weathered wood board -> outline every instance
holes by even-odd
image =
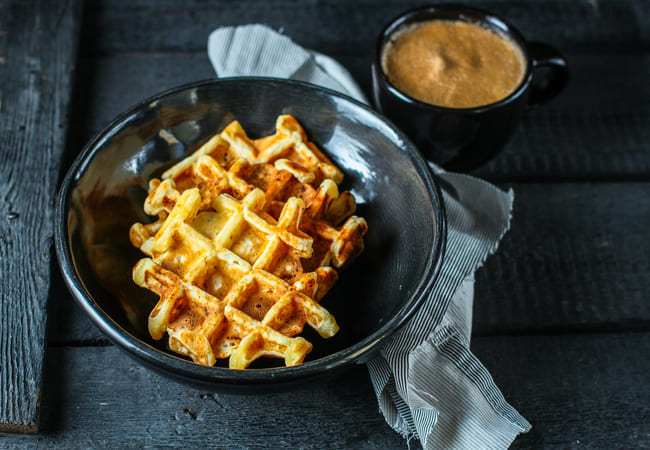
[[[406,441],[386,424],[378,408],[366,369],[361,366],[329,381],[286,392],[261,395],[234,395],[197,390],[164,378],[141,366],[116,347],[53,347],[48,355],[43,417],[43,432],[37,436],[0,435],[3,444],[54,447],[160,447],[277,448],[406,448]],[[504,395],[533,424],[533,429],[516,440],[513,448],[568,448],[572,447],[607,448],[615,441],[617,448],[641,448],[650,445],[647,423],[650,416],[650,380],[645,359],[650,351],[650,334],[645,333],[479,337],[472,341],[473,350],[489,369]]]
[[[73,70],[76,59],[81,7],[81,1],[52,2],[45,0],[2,0],[0,4],[0,196],[0,397],[0,430],[35,432],[37,428],[45,345],[46,309],[52,266],[53,208],[64,142]]]

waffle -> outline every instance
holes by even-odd
[[[134,282],[158,294],[160,300],[149,316],[149,332],[154,339],[161,339],[167,334],[170,349],[204,365],[214,365],[218,359],[229,358],[229,368],[243,369],[262,355],[283,358],[286,366],[301,364],[313,345],[299,335],[307,323],[323,337],[331,337],[339,330],[335,319],[319,302],[339,277],[333,267],[341,268],[361,252],[367,225],[362,218],[350,216],[355,208],[354,197],[348,192],[339,193],[337,184],[342,180],[342,173],[307,139],[300,125],[291,116],[279,116],[275,134],[258,140],[249,139],[239,123],[233,122],[194,153],[172,167],[158,179],[151,180],[144,210],[159,218],[151,224],[134,224],[130,231],[131,242],[149,257],[138,262],[133,271]]]

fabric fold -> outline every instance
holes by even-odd
[[[224,27],[214,30],[210,35],[208,41],[208,56],[218,77],[246,76],[261,76],[292,79],[311,83],[346,94],[359,101],[367,103],[367,100],[348,71],[335,60],[317,52],[309,51],[295,44],[287,37],[261,24],[252,24],[233,27]]]

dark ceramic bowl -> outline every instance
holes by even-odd
[[[256,78],[234,78],[201,82],[174,89],[146,100],[118,118],[87,145],[69,170],[58,196],[55,242],[62,273],[72,294],[97,326],[115,343],[142,363],[167,376],[207,388],[246,391],[256,388],[292,386],[297,382],[334,373],[353,364],[363,362],[415,312],[434,283],[441,266],[446,236],[442,199],[436,181],[416,149],[402,133],[373,110],[345,96],[307,84],[283,80]],[[130,270],[142,254],[129,244],[128,229],[136,221],[151,221],[141,209],[149,180],[198,147],[233,119],[239,120],[252,138],[272,134],[277,115],[290,113],[303,125],[309,136],[345,173],[343,188],[353,192],[358,202],[357,214],[366,218],[369,227],[363,254],[341,274],[338,282],[322,301],[324,305],[336,318],[341,331],[331,339],[322,339],[306,327],[303,335],[315,345],[303,365],[292,367],[269,367],[270,358],[246,370],[231,370],[221,363],[214,367],[203,367],[167,350],[166,338],[154,342],[146,331],[147,315],[158,299],[152,293],[133,284]]]

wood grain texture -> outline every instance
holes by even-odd
[[[172,0],[161,1],[137,0],[126,3],[120,0],[89,1],[85,20],[93,26],[88,28],[90,38],[81,44],[84,56],[128,52],[172,52],[205,51],[208,34],[217,26],[253,23],[264,23],[289,35],[305,46],[327,53],[346,48],[350,51],[370,51],[375,37],[384,25],[404,10],[427,3],[416,0],[399,0],[315,1],[287,0],[275,2],[256,2],[253,6],[246,2],[233,3],[226,0],[210,2],[191,0],[180,2]],[[463,3],[486,9],[502,16],[522,30],[529,40],[543,40],[566,49],[586,49],[593,52],[605,49],[648,49],[650,6],[645,2],[630,0],[601,0],[597,2],[585,0],[541,0],[529,1],[497,0],[467,0]]]
[[[607,181],[626,179],[649,180],[650,174],[650,86],[647,82],[650,76],[650,54],[609,52],[598,53],[574,52],[567,54],[571,65],[571,77],[568,87],[558,98],[525,114],[511,141],[500,155],[487,165],[475,171],[476,175],[490,180],[503,182],[521,180],[532,181],[597,180]],[[76,141],[72,142],[71,149],[78,151],[91,136],[105,126],[118,114],[147,97],[180,84],[215,77],[205,51],[197,53],[123,54],[83,59],[80,63],[80,81],[73,120]],[[366,93],[370,95],[369,51],[360,48],[352,55],[340,49],[330,53],[350,70]]]
[[[109,342],[103,333],[99,330],[73,298],[65,285],[58,267],[52,273],[47,312],[48,316],[47,325],[47,337],[48,347],[66,345],[82,346],[87,345],[109,345]]]
[[[489,370],[505,397],[534,426],[530,432],[519,437],[511,448],[649,448],[650,442],[650,333],[625,333],[621,334],[599,334],[499,337],[484,337],[472,339],[472,350]]]
[[[522,180],[527,181],[597,180],[604,181],[637,179],[650,180],[650,85],[645,80],[650,79],[650,52],[617,53],[601,52],[596,53],[567,53],[571,75],[567,88],[554,100],[525,113],[511,140],[502,153],[485,166],[475,171],[476,175],[496,181]]]
[[[397,448],[403,445],[402,437],[390,429],[379,412],[366,369],[360,367],[341,378],[288,392],[256,395],[227,395],[194,389],[163,378],[136,363],[115,347],[52,348],[48,356],[47,386],[53,388],[44,393],[43,418],[43,434],[27,439],[20,436],[0,436],[4,443],[25,443],[67,447],[72,446],[89,448],[104,446],[112,448],[133,447],[234,448]]]
[[[650,329],[650,307],[647,290],[650,285],[650,262],[648,258],[650,235],[650,206],[647,199],[650,184],[631,183],[585,183],[513,184],[515,203],[511,227],[497,251],[477,273],[474,315],[474,332],[480,334],[547,332],[562,330],[627,329]]]
[[[0,272],[0,386],[0,429],[18,431],[36,431],[45,343],[46,304],[50,275],[52,237],[53,207],[60,160],[63,150],[65,125],[81,12],[81,1],[70,1],[53,4],[45,0],[21,1],[0,1],[0,80],[0,174]]]
[[[43,402],[43,433],[33,437],[0,434],[4,445],[41,445],[51,447],[159,447],[163,446],[239,448],[407,448],[406,442],[386,424],[379,411],[365,367],[354,369],[333,380],[294,391],[253,396],[218,394],[193,389],[161,377],[133,361],[124,352],[112,347],[55,347],[49,352],[46,376],[47,386]],[[505,396],[533,425],[533,431],[516,439],[514,448],[563,448],[587,446],[591,448],[637,448],[650,445],[650,435],[647,426],[650,416],[650,369],[647,356],[650,351],[650,333],[627,333],[619,335],[609,334],[512,337],[480,337],[473,340],[473,350],[490,370]]]

